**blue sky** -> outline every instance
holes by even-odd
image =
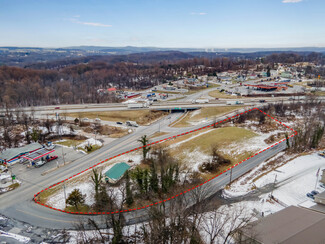
[[[325,0],[319,0],[161,0],[0,0],[0,46],[23,46],[60,47],[84,45],[107,46],[127,46],[186,47],[214,48],[282,47],[325,46]]]

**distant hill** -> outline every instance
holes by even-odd
[[[273,53],[290,52],[300,53],[304,55],[313,52],[325,53],[325,47],[312,47],[290,48],[237,48],[225,49],[215,48],[211,49],[195,48],[170,48],[148,47],[135,47],[131,46],[121,47],[82,46],[81,46],[73,46],[75,47],[56,48],[22,47],[0,47],[0,65],[6,65],[10,66],[44,68],[48,67],[63,66],[96,61],[102,61],[110,63],[121,62],[159,62],[164,60],[171,61],[193,57],[203,57],[210,58],[221,57],[248,58],[252,59],[266,56]]]
[[[145,64],[158,63],[163,61],[166,62],[174,62],[180,60],[187,59],[195,57],[190,54],[177,51],[149,51],[151,52],[135,53],[124,55],[96,55],[77,58],[65,59],[53,61],[42,63],[37,63],[29,64],[25,65],[26,68],[43,69],[47,69],[60,68],[73,65],[85,63],[96,62],[104,62],[110,64],[115,64],[120,62],[139,63]]]

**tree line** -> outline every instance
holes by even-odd
[[[59,66],[41,69],[31,68],[23,68],[4,66],[0,66],[0,103],[2,107],[9,106],[13,107],[20,106],[32,106],[80,103],[94,103],[117,102],[117,98],[112,93],[102,93],[97,90],[104,89],[111,87],[122,89],[126,88],[136,90],[147,88],[172,80],[176,80],[183,77],[204,75],[215,75],[219,72],[231,70],[246,70],[264,67],[268,67],[268,63],[281,62],[285,62],[290,63],[303,60],[308,60],[318,62],[322,61],[323,57],[315,54],[311,54],[306,57],[298,54],[272,54],[263,59],[240,59],[229,57],[222,57],[212,58],[198,57],[190,58],[181,56],[181,60],[174,58],[168,59],[169,56],[161,56],[167,59],[156,61],[149,56],[143,61],[136,62],[132,59],[128,59],[115,57],[114,61],[107,61],[103,58],[83,63]]]

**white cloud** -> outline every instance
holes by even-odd
[[[93,22],[83,22],[78,20],[78,19],[73,18],[69,20],[74,23],[90,26],[101,27],[112,27],[112,25],[105,24],[101,23]]]
[[[207,15],[207,13],[203,12],[193,12],[189,14],[193,15]]]
[[[283,0],[282,3],[296,3],[301,2],[304,0]]]

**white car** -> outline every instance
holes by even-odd
[[[43,166],[46,162],[41,160],[42,161],[39,161],[35,163],[35,167],[39,167]]]

